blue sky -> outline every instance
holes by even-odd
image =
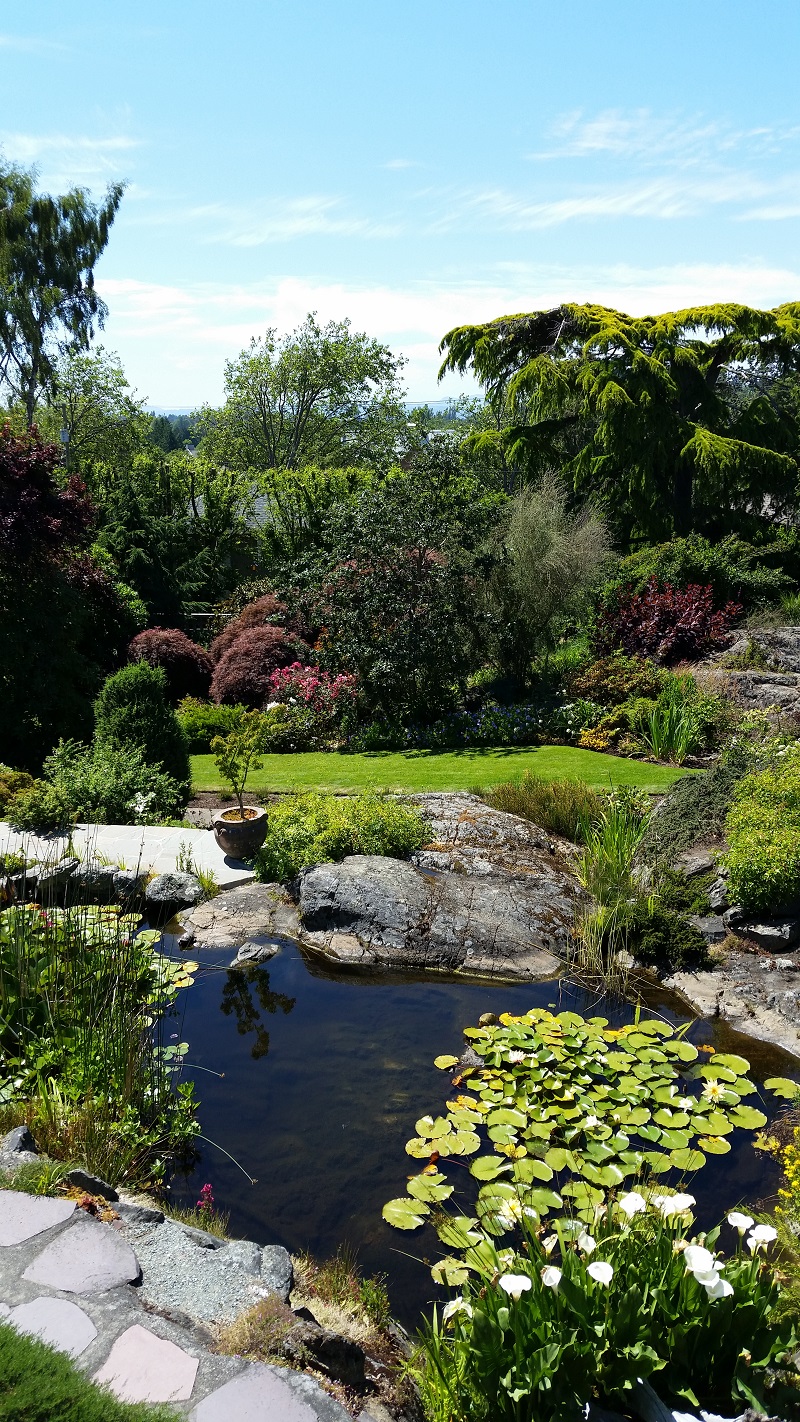
[[[153,405],[174,408],[220,400],[224,363],[270,324],[288,331],[312,308],[324,319],[346,317],[407,356],[406,384],[413,399],[458,393],[459,381],[436,384],[438,340],[451,325],[575,299],[599,301],[638,313],[721,299],[768,306],[800,297],[800,99],[800,5],[794,0],[550,0],[364,2],[360,0],[159,0],[37,0],[17,29],[0,19],[0,144],[6,158],[38,167],[43,188],[86,185],[99,195],[112,178],[130,182],[96,281],[111,311],[102,343],[119,352],[132,383]]]

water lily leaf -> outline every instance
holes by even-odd
[[[524,1194],[525,1204],[542,1214],[547,1213],[550,1209],[559,1208],[562,1204],[561,1196],[553,1191],[535,1187]]]
[[[382,1211],[382,1215],[385,1221],[396,1228],[404,1230],[413,1230],[422,1225],[430,1212],[427,1205],[417,1200],[405,1197],[401,1197],[390,1201],[385,1204]]]
[[[553,1171],[545,1161],[527,1157],[523,1160],[516,1160],[514,1166],[514,1178],[521,1183],[530,1184],[535,1180],[542,1182],[549,1182],[553,1177]]]
[[[657,1124],[670,1129],[681,1129],[688,1125],[690,1120],[689,1115],[684,1112],[678,1111],[672,1112],[668,1107],[662,1107],[653,1115],[653,1121]]]
[[[621,1069],[625,1069],[631,1065],[633,1058],[629,1053],[618,1050],[614,1050],[607,1053],[605,1059],[606,1064],[616,1070]]]
[[[508,1125],[498,1125],[489,1129],[488,1134],[490,1139],[496,1144],[503,1144],[507,1145],[515,1142],[517,1138],[517,1134],[515,1129]]]
[[[547,1151],[544,1158],[546,1163],[555,1171],[560,1171],[567,1168],[571,1171],[577,1170],[577,1164],[575,1156],[572,1152],[562,1147],[553,1147]]]
[[[735,1084],[737,1080],[737,1073],[723,1066],[717,1066],[718,1059],[716,1055],[711,1062],[705,1063],[694,1069],[690,1074],[693,1079],[703,1078],[721,1081],[730,1084]]]
[[[697,1119],[701,1129],[714,1136],[723,1136],[731,1133],[734,1128],[734,1123],[727,1115],[716,1109],[706,1114],[698,1115]]]
[[[730,1112],[730,1118],[735,1125],[752,1130],[763,1128],[767,1123],[767,1117],[761,1112],[747,1105],[738,1105]]]
[[[441,1070],[447,1070],[458,1065],[459,1058],[451,1054],[444,1054],[434,1058],[434,1065]]]
[[[419,1119],[415,1124],[415,1128],[418,1137],[433,1139],[447,1135],[451,1129],[451,1122],[446,1117],[438,1117],[434,1119],[430,1116],[426,1116]]]
[[[724,1154],[729,1152],[731,1148],[730,1143],[719,1136],[713,1137],[702,1137],[697,1140],[696,1145],[706,1153],[717,1154]]]
[[[578,1207],[599,1205],[604,1201],[604,1192],[600,1189],[595,1188],[583,1180],[569,1181],[561,1190],[562,1195],[572,1198]]]
[[[527,1122],[527,1117],[522,1111],[504,1107],[490,1113],[486,1120],[489,1127],[495,1126],[504,1125],[514,1126],[519,1128],[525,1126]]]
[[[655,1174],[662,1174],[667,1172],[672,1168],[671,1163],[670,1156],[662,1152],[651,1151],[644,1152],[645,1159],[651,1172]]]
[[[705,1157],[701,1151],[694,1149],[678,1149],[670,1151],[669,1159],[673,1166],[682,1171],[694,1171],[700,1169],[705,1163]]]
[[[499,1175],[508,1173],[510,1167],[509,1163],[500,1159],[494,1155],[476,1157],[470,1165],[470,1173],[479,1180],[488,1181],[496,1179]]]
[[[660,1141],[662,1134],[661,1128],[653,1124],[649,1125],[643,1125],[638,1128],[636,1134],[642,1138],[651,1142]]]
[[[555,1128],[555,1121],[534,1121],[529,1123],[524,1133],[525,1138],[534,1139],[540,1139],[544,1140],[549,1138]]]
[[[624,1125],[633,1126],[640,1126],[649,1122],[651,1118],[651,1112],[645,1107],[635,1107],[627,1110],[623,1118]]]
[[[722,1067],[729,1069],[738,1076],[746,1076],[750,1068],[750,1064],[747,1060],[740,1056],[735,1054],[724,1054],[714,1053],[713,1063],[717,1068]]]
[[[438,1236],[442,1242],[451,1248],[463,1250],[481,1243],[482,1234],[474,1228],[478,1221],[473,1217],[456,1216],[441,1221],[436,1228]]]
[[[777,1096],[783,1099],[793,1099],[800,1091],[800,1084],[788,1078],[782,1077],[771,1077],[765,1081],[764,1085]]]
[[[408,1180],[407,1187],[410,1196],[417,1200],[428,1201],[441,1201],[452,1195],[454,1187],[443,1182],[445,1177],[440,1177],[439,1183],[430,1177],[421,1175]]]
[[[460,1261],[451,1257],[446,1257],[435,1264],[431,1269],[431,1274],[435,1283],[454,1287],[462,1285],[469,1278],[469,1269]]]
[[[433,1153],[431,1141],[416,1137],[408,1141],[405,1147],[406,1153],[415,1158],[420,1159],[427,1159]]]
[[[697,1048],[690,1043],[682,1040],[665,1043],[664,1049],[668,1054],[676,1056],[680,1061],[688,1063],[696,1061],[698,1057],[698,1053]]]
[[[688,1132],[676,1130],[662,1130],[662,1140],[672,1151],[685,1149],[689,1145],[690,1137]]]

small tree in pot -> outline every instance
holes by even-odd
[[[263,763],[260,758],[264,748],[265,731],[263,715],[256,711],[249,711],[242,714],[231,731],[225,736],[216,736],[211,742],[211,750],[221,777],[230,784],[237,801],[237,807],[222,811],[213,817],[213,826],[216,840],[225,853],[237,858],[251,858],[265,841],[267,827],[267,811],[264,807],[245,806],[243,800],[246,782],[250,771],[260,769]]]

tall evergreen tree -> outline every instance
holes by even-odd
[[[800,367],[800,303],[788,303],[767,312],[733,304],[704,306],[655,316],[633,317],[603,306],[567,304],[548,311],[506,317],[449,331],[439,347],[446,355],[440,374],[472,368],[505,427],[472,435],[475,447],[498,446],[532,477],[554,467],[580,491],[600,499],[621,541],[654,539],[745,524],[764,512],[774,513],[792,503],[797,494],[798,432],[790,412],[764,394],[764,375],[774,380]]]

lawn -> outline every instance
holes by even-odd
[[[487,786],[518,777],[526,770],[544,779],[573,778],[601,788],[612,784],[636,787],[647,792],[664,792],[684,771],[678,768],[655,765],[572,747],[546,746],[537,748],[479,749],[452,751],[375,752],[363,754],[321,752],[270,754],[263,756],[263,769],[250,774],[246,792],[251,796],[260,791],[317,790],[323,791],[400,790],[463,790]],[[191,757],[194,791],[218,791],[224,787],[211,754]]]

